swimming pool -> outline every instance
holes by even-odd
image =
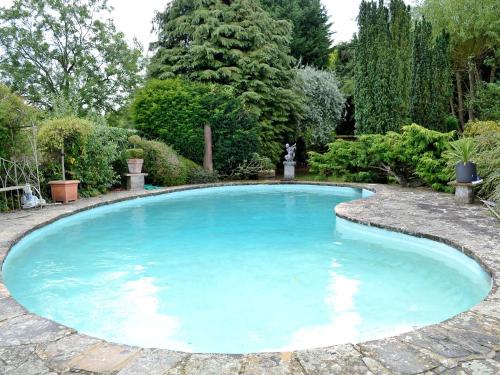
[[[370,193],[358,189],[307,185],[266,185],[221,187],[185,191],[119,203],[81,213],[58,221],[28,235],[13,248],[4,265],[3,274],[6,284],[14,297],[31,311],[97,337],[128,344],[201,352],[219,352],[236,353],[300,349],[380,338],[441,321],[468,309],[483,299],[490,289],[490,278],[476,263],[454,249],[439,243],[351,223],[335,217],[333,209],[336,204],[365,197]]]

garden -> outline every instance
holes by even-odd
[[[2,11],[3,24],[0,36],[4,57],[0,68],[3,77],[0,157],[6,160],[28,160],[39,168],[39,194],[50,200],[49,181],[78,180],[78,196],[89,197],[123,186],[126,161],[135,150],[143,160],[148,183],[157,187],[240,179],[255,179],[261,172],[281,169],[285,143],[298,143],[298,163],[305,168],[301,179],[393,183],[403,186],[426,186],[439,191],[452,192],[456,164],[473,162],[483,183],[477,188],[480,197],[493,208],[500,199],[499,138],[498,28],[494,5],[474,4],[487,12],[465,11],[451,1],[443,9],[438,2],[427,1],[412,10],[401,1],[391,1],[389,6],[363,1],[358,16],[359,31],[354,39],[331,48],[327,10],[316,0],[301,9],[300,2],[262,1],[259,8],[253,0],[227,6],[218,2],[202,5],[195,2],[185,15],[183,1],[174,1],[154,17],[159,40],[151,45],[153,55],[146,60],[138,46],[130,46],[112,23],[92,22],[91,12],[108,10],[103,2],[83,2],[79,8],[69,3],[40,4],[20,1]],[[463,16],[471,18],[466,28],[453,21]],[[63,30],[57,27],[62,16],[73,26]],[[6,195],[0,198],[2,210],[11,209]],[[88,31],[86,40],[75,37],[82,26]],[[189,39],[190,49],[182,46]],[[62,46],[63,39],[73,41]],[[246,8],[244,19],[239,15]]]
[[[332,24],[338,20],[322,0],[167,0],[151,19],[154,40],[148,47],[129,39],[117,26],[112,7],[106,0],[15,0],[0,8],[0,292],[0,373],[43,374],[47,373],[140,374],[347,374],[498,373],[500,327],[498,300],[500,197],[500,6],[499,0],[419,0],[359,1],[356,32],[350,40],[338,42]]]

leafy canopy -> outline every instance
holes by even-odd
[[[305,139],[307,144],[311,146],[321,146],[331,141],[332,135],[336,128],[340,120],[345,99],[340,91],[338,82],[335,76],[332,72],[318,70],[312,67],[297,68],[297,75],[296,86],[306,98],[306,108],[302,118],[299,123],[299,130]]]
[[[56,97],[61,97],[70,102],[74,103],[80,113],[93,112],[106,112],[120,107],[139,82],[141,51],[136,47],[132,48],[127,45],[123,33],[117,31],[111,20],[102,18],[111,10],[106,0],[14,0],[12,7],[0,7],[0,47],[3,51],[3,57],[0,61],[0,75],[7,84],[31,102],[46,109],[52,109],[53,103]]]
[[[158,14],[155,21],[159,39],[153,46],[155,52],[148,71],[152,77],[162,79],[181,76],[190,80],[231,86],[242,101],[244,106],[259,117],[259,132],[261,149],[276,160],[281,152],[281,141],[290,134],[300,112],[300,98],[291,86],[293,75],[292,67],[293,59],[289,54],[289,47],[291,35],[291,26],[289,22],[275,20],[259,6],[259,0],[174,0],[168,4],[164,12]]]

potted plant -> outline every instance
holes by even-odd
[[[477,151],[477,146],[473,138],[465,137],[450,143],[450,149],[448,153],[451,163],[455,165],[456,178],[456,182],[461,183],[469,183],[477,180],[477,173],[476,166],[472,161]]]
[[[86,120],[76,118],[69,115],[69,117],[58,118],[47,120],[41,125],[38,137],[42,152],[45,157],[49,159],[59,159],[61,164],[61,180],[54,180],[49,182],[51,189],[52,200],[56,202],[61,202],[66,203],[72,201],[76,201],[78,197],[78,190],[79,180],[66,180],[65,155],[65,149],[71,149],[73,154],[84,141],[87,137],[91,130],[91,123]]]
[[[128,169],[130,174],[140,174],[142,171],[144,153],[143,149],[137,148],[133,148],[131,149],[127,149],[125,152],[125,156],[127,160]]]

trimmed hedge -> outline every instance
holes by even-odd
[[[151,139],[158,139],[166,143],[183,156],[199,164],[203,162],[204,143],[203,126],[207,123],[212,126],[213,148],[213,159],[215,169],[225,174],[229,174],[239,164],[257,150],[259,142],[257,130],[257,117],[244,110],[239,100],[235,98],[230,88],[220,86],[189,82],[178,79],[150,80],[146,86],[137,92],[131,107],[132,119],[141,136]]]

